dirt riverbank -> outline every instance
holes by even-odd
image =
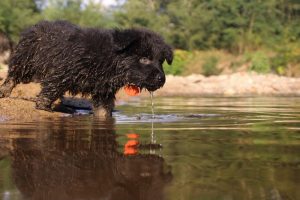
[[[200,75],[191,75],[186,77],[174,76],[168,76],[166,84],[163,88],[156,92],[158,96],[172,96],[176,95],[181,96],[210,96],[214,95],[223,96],[256,96],[260,95],[269,96],[300,96],[300,78],[285,77],[272,74],[266,74],[264,75],[253,72],[241,72],[228,75],[223,75],[207,77]]]
[[[208,77],[205,77],[201,75],[191,75],[186,77],[174,76],[167,76],[167,81],[164,87],[155,92],[155,96],[211,96],[215,95],[222,96],[255,96],[259,95],[272,96],[300,96],[300,78],[283,77],[271,74],[265,75],[261,75],[254,73],[247,73],[243,72],[229,75],[224,75]],[[51,113],[44,111],[36,110],[34,102],[21,99],[24,98],[31,98],[36,96],[40,90],[39,84],[30,83],[32,84],[20,84],[14,89],[11,96],[13,98],[4,98],[0,99],[0,122],[8,120],[19,121],[30,121],[42,118],[48,118],[65,115],[64,113],[56,112]],[[122,90],[117,95],[117,101],[124,100],[130,100],[130,97],[126,96]],[[2,83],[7,74],[3,70],[0,74],[0,78],[4,79],[0,83]],[[148,92],[143,92],[139,97],[149,97]],[[59,105],[58,101],[55,105]]]

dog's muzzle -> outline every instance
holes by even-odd
[[[165,83],[166,79],[164,74],[162,73],[158,73],[160,74],[157,74],[153,77],[149,79],[148,80],[145,84],[144,86],[147,90],[151,92],[156,90],[162,87]]]

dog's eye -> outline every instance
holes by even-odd
[[[139,62],[143,64],[150,64],[151,62],[151,60],[145,57],[141,58],[140,58]]]

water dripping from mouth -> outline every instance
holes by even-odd
[[[151,144],[156,144],[156,141],[154,131],[154,124],[153,119],[155,118],[154,109],[153,93],[154,92],[150,92],[151,102],[152,117],[151,120]],[[155,149],[150,148],[150,154],[155,154]]]
[[[156,118],[155,117],[154,112],[154,105],[153,96],[153,92],[150,92],[151,102],[152,115],[152,119]]]

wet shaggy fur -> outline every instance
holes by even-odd
[[[82,28],[65,21],[57,21],[53,22],[43,21],[22,32],[21,38],[9,62],[9,68],[8,75],[4,83],[0,89],[0,97],[5,97],[9,96],[13,88],[19,83],[40,82],[42,89],[36,100],[36,108],[51,111],[51,106],[54,101],[63,96],[65,92],[69,91],[73,95],[80,93],[84,95],[91,95],[94,109],[94,113],[103,116],[110,116],[114,105],[115,93],[122,87],[126,85],[133,85],[153,91],[163,86],[165,82],[165,75],[161,64],[166,60],[170,65],[173,59],[173,53],[171,47],[165,43],[162,37],[151,31],[144,29],[110,29]]]

